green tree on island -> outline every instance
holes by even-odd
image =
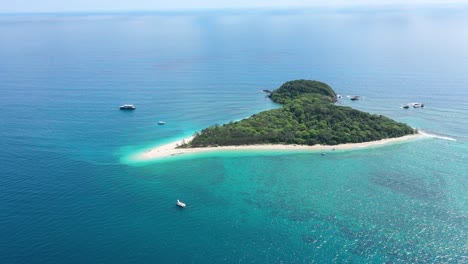
[[[184,148],[218,146],[262,144],[292,144],[313,145],[317,144],[330,145],[349,143],[356,143],[372,141],[388,138],[394,138],[416,133],[417,131],[405,124],[400,123],[381,115],[370,114],[347,107],[334,105],[336,94],[331,87],[324,83],[318,81],[304,80],[287,81],[279,88],[273,91],[269,96],[273,101],[284,106],[280,108],[261,112],[250,117],[242,120],[222,125],[215,125],[196,133],[192,141],[179,147]]]

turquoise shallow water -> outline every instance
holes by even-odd
[[[468,85],[467,16],[464,10],[400,10],[317,12],[312,10],[279,12],[248,11],[114,15],[0,16],[0,90],[2,101],[0,140],[0,255],[3,263],[191,263],[248,263],[252,262],[269,263],[383,263],[466,263],[468,256],[468,177]],[[128,157],[149,147],[185,137],[209,125],[240,119],[276,106],[267,99],[260,89],[274,89],[285,81],[300,78],[326,81],[344,98],[338,103],[369,112],[383,114],[437,136],[431,138],[369,149],[329,152],[322,156],[316,152],[221,152],[180,157],[163,162],[137,163],[129,161]],[[403,104],[417,101],[425,103],[426,109],[400,109]],[[134,103],[138,109],[127,113],[116,108],[123,103]],[[175,207],[175,198],[189,204],[183,211]],[[363,100],[351,102],[346,95],[363,95]],[[167,121],[165,126],[157,126],[159,120]]]

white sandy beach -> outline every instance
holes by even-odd
[[[155,147],[144,152],[136,155],[135,159],[139,161],[145,161],[165,158],[177,155],[181,155],[195,153],[217,151],[237,151],[260,150],[311,150],[315,151],[326,150],[333,150],[354,149],[370,147],[405,141],[416,139],[425,136],[420,133],[418,134],[405,136],[397,138],[392,138],[369,142],[343,144],[331,146],[327,145],[316,145],[312,146],[302,145],[266,144],[256,145],[234,146],[209,147],[199,148],[185,148],[179,149],[176,147],[184,142],[190,142],[194,137],[190,137],[167,144]]]

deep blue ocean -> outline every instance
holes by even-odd
[[[468,9],[394,9],[368,10],[256,10],[105,14],[0,15],[0,263],[468,263]],[[205,127],[244,118],[261,111],[278,107],[266,98],[261,89],[275,89],[287,80],[312,79],[328,83],[343,97],[339,104],[391,117],[435,136],[419,140],[374,148],[331,152],[323,156],[313,152],[219,152],[157,162],[138,163],[128,157],[151,147],[189,136]],[[409,102],[425,102],[425,108],[404,110],[400,107]],[[136,111],[119,111],[117,107],[124,103],[137,105]],[[183,211],[175,206],[176,198],[187,202]],[[361,95],[362,100],[351,102],[348,95]],[[156,124],[159,120],[167,122],[163,127]]]

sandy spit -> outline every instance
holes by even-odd
[[[397,138],[392,138],[375,141],[360,143],[353,143],[336,145],[332,146],[326,145],[316,145],[312,146],[302,145],[298,145],[270,144],[235,146],[208,147],[200,148],[184,148],[180,149],[176,147],[180,145],[184,142],[189,142],[194,138],[192,137],[187,138],[152,148],[136,155],[135,158],[136,161],[147,161],[157,159],[167,158],[172,156],[188,154],[204,152],[221,151],[238,151],[261,150],[309,150],[313,151],[328,150],[333,150],[354,149],[365,148],[399,142],[411,140],[423,137],[426,137],[420,133],[419,134],[409,135]]]

